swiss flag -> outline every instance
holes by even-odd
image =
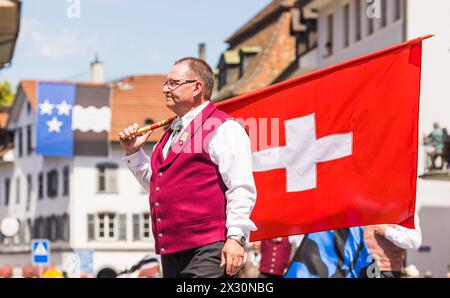
[[[422,41],[429,35],[372,54],[349,61],[219,103],[219,108],[244,122],[251,138],[253,155],[253,170],[258,194],[256,204],[251,217],[259,229],[250,236],[252,241],[290,235],[302,234],[348,227],[382,223],[397,224],[412,228],[415,209],[418,145],[418,126]]]

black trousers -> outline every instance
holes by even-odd
[[[260,278],[281,278],[284,276],[278,275],[277,275],[265,273],[260,272],[259,276],[257,277]]]
[[[380,274],[381,278],[401,278],[401,272],[399,271],[381,271]]]
[[[226,267],[220,268],[221,257],[221,253],[224,246],[225,242],[218,242],[204,246],[188,250],[161,256],[162,269],[164,278],[219,278],[232,277],[225,273]]]

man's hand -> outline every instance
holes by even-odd
[[[141,136],[137,136],[136,133],[140,126],[136,123],[133,124],[119,133],[120,144],[126,155],[130,155],[140,150],[152,132],[151,130]]]
[[[375,233],[380,235],[384,237],[386,232],[387,228],[391,226],[387,224],[379,224],[374,227],[374,231]]]
[[[231,276],[236,274],[242,266],[244,257],[245,249],[236,240],[232,239],[227,239],[227,240],[222,250],[221,262],[220,267],[224,267],[226,264],[226,273]]]

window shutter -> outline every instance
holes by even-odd
[[[64,214],[63,219],[64,230],[63,231],[63,240],[65,241],[69,241],[70,239],[70,216],[68,214]]]
[[[90,214],[88,214],[88,240],[93,240],[95,239],[95,235],[94,230],[95,232],[94,219],[94,215]]]
[[[105,170],[105,174],[107,189],[108,192],[117,192],[117,169],[113,168],[106,168]]]
[[[103,167],[99,167],[98,170],[98,191],[100,192],[104,192],[105,190],[105,168]]]
[[[138,214],[133,214],[133,240],[136,241],[140,240],[140,228],[139,230],[140,224],[140,215]]]
[[[119,235],[118,240],[121,240],[126,241],[126,218],[127,218],[126,214],[120,214],[119,217]]]

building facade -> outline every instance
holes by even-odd
[[[170,112],[165,108],[161,87],[165,77],[160,75],[142,75],[129,77],[107,84],[110,89],[111,127],[109,134],[109,156],[96,156],[48,157],[36,154],[35,150],[36,140],[37,87],[38,81],[21,81],[15,100],[9,112],[7,130],[15,133],[13,146],[6,149],[0,160],[0,220],[6,217],[16,217],[20,223],[19,233],[13,237],[0,236],[0,265],[6,265],[22,267],[31,263],[31,239],[47,239],[51,241],[51,264],[58,266],[63,263],[64,254],[81,250],[92,251],[92,267],[94,276],[112,270],[117,273],[128,269],[146,256],[154,254],[154,243],[151,231],[149,212],[148,195],[131,174],[122,159],[123,155],[117,136],[118,132],[134,122],[144,125],[170,116]],[[145,149],[149,153],[163,131],[153,134]]]

